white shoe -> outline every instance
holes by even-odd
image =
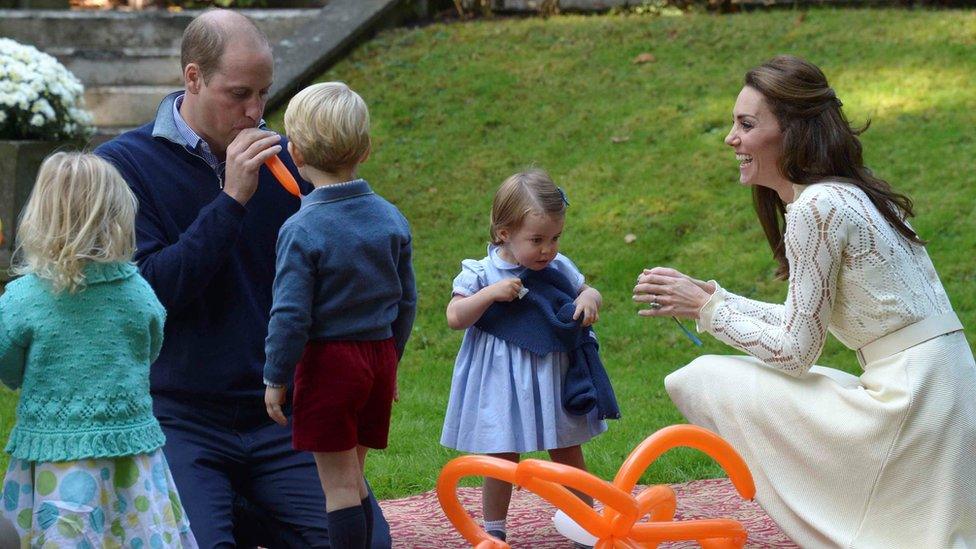
[[[565,513],[561,510],[557,510],[553,518],[553,522],[556,529],[560,534],[574,542],[577,546],[586,547],[593,547],[598,539],[583,528]]]

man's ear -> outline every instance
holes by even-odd
[[[288,152],[297,168],[302,168],[305,164],[304,158],[300,150],[296,147],[294,145],[292,141],[288,141],[287,146]]]
[[[196,63],[188,63],[184,69],[183,74],[186,89],[189,93],[198,94],[203,84],[203,77],[199,67]]]

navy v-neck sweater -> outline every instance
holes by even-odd
[[[151,371],[151,391],[156,394],[239,403],[252,401],[258,406],[263,398],[264,343],[267,332],[275,271],[275,247],[278,231],[285,220],[299,209],[299,199],[285,191],[266,168],[262,166],[257,191],[244,207],[222,191],[222,169],[216,170],[177,138],[170,124],[172,105],[168,98],[161,104],[156,122],[123,134],[95,150],[118,168],[138,199],[136,263],[168,312],[163,348]],[[297,178],[297,171],[285,150],[283,137],[281,158]],[[298,179],[304,193],[312,189],[308,182]]]

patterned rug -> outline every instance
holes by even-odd
[[[743,523],[749,533],[747,548],[797,548],[755,502],[742,500],[727,479],[709,479],[673,485],[677,498],[676,520],[707,518],[733,518]],[[380,504],[390,524],[395,549],[449,549],[470,547],[454,529],[442,512],[434,490],[419,495],[395,500],[380,501]],[[508,539],[513,548],[552,549],[569,549],[573,544],[558,533],[551,522],[555,508],[528,490],[516,490],[513,495],[508,521]],[[459,488],[459,497],[462,504],[480,523],[481,515],[481,503],[480,488]],[[697,547],[695,542],[678,542],[660,545],[671,549]]]

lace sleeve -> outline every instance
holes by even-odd
[[[783,304],[770,303],[751,299],[729,292],[722,288],[717,281],[712,280],[708,281],[715,286],[715,292],[700,312],[700,319],[695,323],[699,334],[708,331],[708,325],[702,320],[706,318],[710,322],[719,303],[741,314],[755,319],[764,324],[777,325],[782,324],[785,308]]]
[[[838,206],[827,193],[810,193],[814,195],[793,205],[788,214],[785,238],[785,249],[790,268],[789,287],[785,305],[777,306],[743,298],[718,288],[702,310],[699,325],[720,340],[794,376],[801,376],[813,365],[822,350],[825,341],[844,249],[848,238],[846,226]]]
[[[751,299],[731,293],[726,293],[725,298],[726,305],[732,309],[742,314],[758,319],[761,323],[773,325],[777,325],[782,324],[784,316],[785,306],[782,304],[774,304]]]

